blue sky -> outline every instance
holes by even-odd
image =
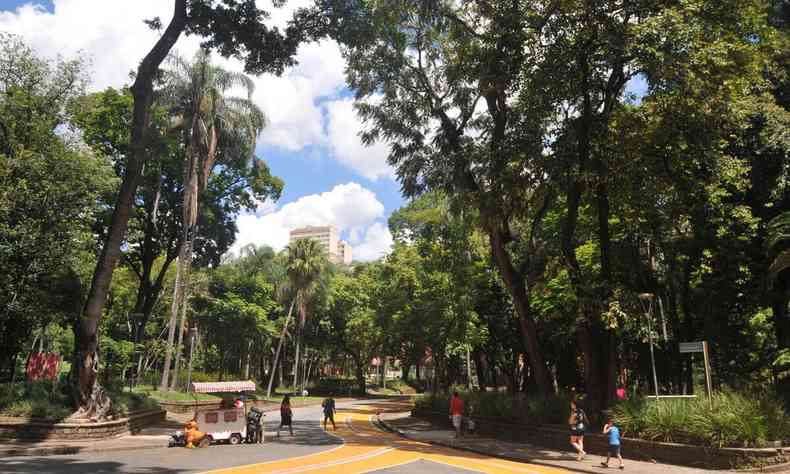
[[[278,249],[286,245],[289,229],[305,225],[337,224],[343,238],[353,243],[355,259],[371,260],[387,253],[393,242],[385,224],[389,214],[404,204],[400,189],[386,160],[386,145],[377,144],[369,148],[361,145],[357,134],[363,127],[353,110],[349,91],[345,86],[343,67],[345,63],[337,43],[326,40],[301,46],[297,56],[300,65],[287,71],[282,77],[264,76],[253,78],[257,88],[254,97],[270,121],[258,141],[256,152],[286,184],[279,203],[262,203],[257,213],[238,218],[237,248],[250,243],[271,245]],[[155,41],[157,35],[146,27],[141,20],[158,16],[166,22],[171,14],[172,2],[163,0],[0,0],[0,30],[19,34],[42,55],[72,57],[79,55],[89,58],[93,91],[128,84],[129,74]],[[272,24],[284,25],[294,8],[308,5],[313,0],[289,0],[285,9],[270,10]],[[174,50],[188,57],[197,50],[200,39],[182,36]],[[629,91],[644,94],[645,82],[639,78],[629,83]],[[241,63],[216,58],[225,68],[241,70]]]

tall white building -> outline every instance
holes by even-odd
[[[347,243],[339,239],[339,233],[337,229],[333,224],[328,226],[310,226],[290,231],[289,243],[308,238],[318,241],[322,246],[327,254],[330,261],[336,264],[350,264],[352,257],[352,247]]]
[[[338,248],[339,246],[339,256],[342,264],[346,265],[350,265],[352,261],[352,249],[351,245],[344,241],[339,241]]]

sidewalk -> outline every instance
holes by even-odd
[[[577,461],[570,449],[566,452],[556,451],[530,445],[472,435],[456,440],[453,431],[424,420],[412,417],[407,412],[383,414],[378,417],[383,427],[410,439],[515,461],[566,469],[571,472],[597,474],[609,471],[613,473],[622,471],[617,469],[618,464],[617,460],[611,460],[609,470],[603,468],[600,463],[606,458],[590,454],[584,461]],[[790,466],[786,465],[761,470],[735,471],[707,470],[624,459],[625,472],[644,474],[697,474],[759,472],[790,473]],[[623,451],[629,449],[625,444]]]

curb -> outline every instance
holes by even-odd
[[[129,451],[162,448],[167,448],[167,440],[164,440],[160,443],[152,443],[136,445],[120,446],[97,446],[94,444],[87,446],[66,445],[60,446],[34,447],[18,447],[4,448],[0,447],[0,457],[42,456],[69,455],[94,452],[112,452]]]
[[[409,435],[402,430],[389,424],[378,415],[376,418],[378,425],[386,431],[396,434],[406,439],[454,449],[462,451],[494,457],[514,462],[534,464],[544,466],[553,467],[575,472],[593,474],[600,474],[600,470],[589,469],[582,467],[577,467],[571,468],[554,464],[539,461],[529,460],[516,456],[509,455],[505,453],[497,453],[482,449],[472,447],[455,445],[451,443],[440,441],[419,439]],[[733,473],[790,473],[790,463],[784,463],[758,468],[751,468],[743,470],[717,471],[724,473],[728,472]],[[715,469],[710,472],[717,472]]]

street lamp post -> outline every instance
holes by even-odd
[[[659,393],[656,370],[653,339],[652,326],[652,303],[655,295],[651,293],[640,293],[638,296],[645,312],[648,323],[649,340],[653,378],[655,391],[656,400],[658,403],[659,397]]]
[[[136,370],[134,366],[135,360],[135,355],[138,355],[139,350],[138,346],[139,340],[139,334],[141,330],[143,319],[145,315],[142,313],[130,313],[129,317],[131,324],[133,335],[132,333],[134,344],[133,342],[132,364],[129,371],[129,391],[131,392],[133,388],[137,383],[139,367]]]
[[[189,359],[188,370],[187,391],[190,391],[191,387],[191,377],[193,357],[193,353],[197,331],[197,327],[192,327],[189,329],[190,341],[190,346]]]

